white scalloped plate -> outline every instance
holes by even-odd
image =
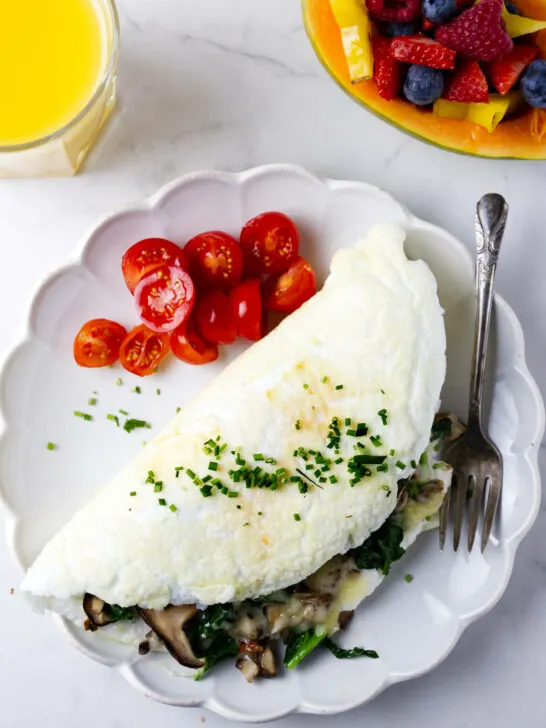
[[[131,326],[136,320],[120,271],[120,256],[135,239],[158,234],[181,243],[202,230],[218,228],[237,235],[244,221],[267,209],[280,209],[294,218],[302,232],[302,249],[323,279],[334,250],[363,236],[373,224],[383,221],[397,222],[408,230],[407,253],[425,259],[437,277],[448,333],[448,373],[443,393],[443,405],[465,416],[469,354],[473,325],[473,265],[467,250],[447,232],[415,218],[386,193],[362,183],[321,180],[296,167],[275,164],[238,174],[207,172],[186,175],[140,205],[108,217],[90,232],[69,264],[43,282],[30,308],[26,336],[4,364],[0,393],[4,429],[0,442],[0,481],[2,496],[9,510],[9,542],[15,557],[25,569],[60,525],[141,447],[141,433],[126,434],[105,417],[121,408],[152,421],[156,432],[184,402],[244,348],[242,344],[230,348],[216,364],[197,369],[172,360],[155,376],[140,382],[142,395],[130,392],[137,380],[120,369],[82,370],[72,362],[72,338],[83,321],[96,316],[110,317]],[[448,655],[466,626],[493,607],[507,586],[517,547],[535,519],[541,499],[537,452],[543,432],[544,414],[540,394],[526,367],[521,327],[509,306],[497,297],[490,364],[491,400],[490,432],[503,453],[505,470],[502,516],[485,555],[438,551],[436,533],[426,534],[393,572],[383,587],[361,607],[343,642],[371,646],[380,653],[380,660],[337,661],[326,653],[313,656],[299,670],[250,686],[227,664],[200,684],[180,675],[170,656],[157,654],[138,658],[133,647],[117,644],[58,620],[77,647],[96,660],[114,666],[139,690],[158,701],[183,706],[202,706],[229,718],[250,721],[270,720],[294,712],[334,714],[365,703],[394,682],[418,676],[434,667]],[[78,409],[93,413],[93,423],[74,418],[72,413]],[[90,408],[87,403],[95,390],[100,404]],[[50,440],[60,445],[55,453],[45,449]],[[402,577],[409,571],[415,576],[410,585]]]

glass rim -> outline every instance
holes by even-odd
[[[106,4],[110,11],[112,23],[112,35],[111,46],[109,54],[108,62],[98,85],[94,92],[80,112],[69,121],[65,125],[49,134],[30,141],[16,144],[4,145],[0,144],[0,154],[24,151],[39,147],[57,139],[74,127],[83,119],[96,104],[108,85],[116,68],[119,51],[120,25],[118,11],[114,0],[103,0]]]

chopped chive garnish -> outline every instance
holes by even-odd
[[[406,574],[404,578],[407,583],[411,583],[413,580],[414,579],[413,575],[409,574]]]
[[[141,387],[137,385],[132,390],[133,393],[141,394]]]
[[[210,461],[208,465],[208,469],[212,471],[217,471],[218,469],[218,463],[214,461]]]
[[[393,449],[391,449],[389,453],[389,454],[391,457],[395,455],[395,450]]]
[[[352,457],[351,461],[361,465],[363,464],[368,465],[379,465],[385,462],[386,456],[382,455],[359,454]]]
[[[411,467],[414,469],[418,468],[417,467],[417,462],[415,460],[411,460]]]
[[[143,420],[132,419],[128,419],[124,424],[123,429],[128,433],[129,433],[136,429],[140,428],[144,428],[151,429],[151,425],[147,422]]]
[[[177,510],[177,509],[176,505],[172,504],[169,506],[169,510],[172,512],[176,512]]]
[[[243,509],[242,508],[242,507],[240,504],[235,507],[239,510]]]
[[[331,475],[329,478],[330,483],[334,484],[338,482],[338,480],[336,476],[335,475]]]
[[[310,386],[308,383],[304,383],[303,386],[304,389],[309,389],[309,385]]]
[[[156,394],[159,396],[161,394],[161,390],[160,389],[156,389]]]
[[[388,471],[388,467],[387,463],[384,463],[377,466],[377,471],[380,472],[386,472]]]
[[[398,461],[394,464],[400,469],[405,469],[405,464],[399,460],[396,460]]]
[[[54,443],[50,442],[48,442],[47,447],[46,445],[47,450],[51,451],[55,451],[56,450],[56,446]]]
[[[323,376],[322,379],[322,383],[324,384],[328,383],[329,379],[329,377],[327,376]]]
[[[319,482],[322,483],[324,483],[328,480],[323,476],[319,478]]]
[[[298,419],[295,424],[295,429],[297,430],[301,430],[301,420]]]
[[[344,387],[344,385],[342,384],[338,384],[340,385],[336,385],[335,389],[338,390],[342,390]]]
[[[265,460],[265,456],[261,453],[256,453],[253,455],[253,459],[256,461],[263,461]]]
[[[245,522],[244,524],[243,522],[243,527],[246,527],[250,525],[250,523],[249,522]]]
[[[386,409],[382,409],[376,414],[378,414],[382,421],[383,425],[387,425],[387,411]]]
[[[356,431],[356,435],[357,437],[361,437],[367,434],[368,430],[368,429],[365,423],[359,423],[357,426]]]
[[[380,436],[370,436],[370,440],[375,447],[380,447],[382,443],[381,440]]]
[[[167,504],[165,499],[163,498],[159,498],[158,501],[159,505],[164,506],[168,505]]]
[[[357,435],[357,431],[354,429],[347,429],[346,432],[347,435],[352,437],[356,437]]]
[[[88,403],[89,406],[96,406],[98,400],[94,397],[90,397],[92,398],[89,398]]]
[[[158,482],[154,484],[154,492],[162,492],[163,486],[162,482]]]
[[[426,452],[423,452],[423,453],[420,458],[419,463],[420,465],[424,466],[428,464],[428,456]]]
[[[151,482],[151,483],[155,482],[155,474],[153,471],[149,470],[147,474],[147,477],[146,482]]]
[[[293,516],[295,521],[300,521],[301,519],[301,517],[299,513],[294,513]]]
[[[321,476],[321,470],[317,468],[314,472],[314,474],[317,478]]]
[[[210,485],[205,485],[200,488],[200,491],[203,497],[208,497],[212,495],[212,486]]]
[[[122,409],[119,409],[118,412],[124,416],[128,416],[129,413],[126,411]]]
[[[195,479],[196,475],[194,471],[190,469],[186,469],[186,473],[190,479]]]
[[[179,407],[176,408],[176,413],[178,414],[181,410],[181,408]]]
[[[93,418],[90,414],[84,413],[80,411],[74,411],[74,415],[77,417],[84,419],[86,421],[91,421],[94,419]]]
[[[238,492],[234,491],[228,490],[227,495],[230,498],[234,498],[239,496]]]
[[[128,494],[132,497],[137,495],[137,492],[135,491],[133,491]]]
[[[119,422],[119,418],[115,415],[111,414],[107,414],[106,419],[107,417],[107,420],[115,422],[118,427],[120,426]]]
[[[389,486],[385,484],[381,486],[381,489],[389,493],[391,492],[391,490]]]
[[[344,421],[345,426],[348,427],[351,425],[351,418],[346,417]]]
[[[385,394],[385,391],[382,389],[380,389],[380,392],[383,394]]]
[[[123,383],[121,378],[117,378],[115,383],[117,386],[121,386],[122,384]]]
[[[339,464],[343,462],[343,459],[344,458],[341,457],[337,458],[334,462],[336,463],[334,464]]]

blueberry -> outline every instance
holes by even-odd
[[[520,86],[522,94],[526,102],[531,106],[537,108],[546,108],[546,60],[535,60],[527,68],[521,79]]]
[[[417,27],[415,22],[400,23],[396,22],[391,22],[386,25],[385,31],[387,36],[392,37],[406,36],[415,34],[417,31]]]
[[[508,12],[515,15],[520,15],[520,12],[517,6],[509,0],[505,0],[505,6]]]
[[[457,11],[457,0],[423,0],[423,6],[422,8],[423,16],[432,23],[439,25],[448,21],[456,15]]]
[[[444,86],[444,76],[441,70],[418,65],[413,65],[409,67],[403,90],[405,98],[415,105],[422,106],[431,104],[441,96]]]

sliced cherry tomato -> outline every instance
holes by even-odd
[[[229,235],[219,231],[211,231],[197,235],[189,241],[183,249],[188,262],[188,270],[199,290],[207,290],[213,288],[227,290],[233,287],[241,277],[243,266],[243,256],[239,245],[236,240]]]
[[[240,241],[245,261],[246,270],[252,275],[281,273],[287,270],[298,255],[299,245],[299,235],[296,227],[290,218],[279,212],[266,212],[252,219],[246,223],[241,232]]]
[[[288,270],[277,278],[270,279],[266,284],[264,294],[266,308],[272,310],[287,313],[291,313],[301,306],[304,302],[313,296],[316,291],[316,276],[311,266],[303,257],[298,257]]]
[[[221,291],[216,290],[205,293],[198,299],[195,309],[195,321],[198,332],[208,341],[215,344],[230,344],[235,340],[237,333],[235,322],[227,295]]]
[[[171,335],[170,342],[172,351],[175,356],[185,362],[190,364],[197,365],[205,364],[216,360],[219,354],[217,345],[207,342],[196,330],[193,322],[190,318],[186,323],[176,329]]]
[[[257,341],[263,337],[264,333],[264,322],[261,292],[261,282],[259,278],[251,278],[240,283],[229,293],[229,299],[233,316],[235,321],[238,335],[243,337],[251,341]]]
[[[171,241],[160,238],[147,238],[136,243],[127,250],[122,259],[122,270],[124,278],[129,289],[133,294],[139,281],[146,275],[159,266],[164,265],[171,265],[186,269],[186,260],[181,248]]]
[[[120,360],[123,367],[128,371],[139,376],[146,376],[153,373],[163,358],[167,355],[170,346],[168,334],[156,333],[143,324],[133,328],[123,341],[120,350]]]
[[[74,339],[73,352],[75,360],[79,366],[92,368],[112,365],[118,358],[121,344],[127,333],[126,329],[116,322],[106,319],[93,319],[84,324]]]
[[[137,312],[141,320],[151,329],[158,332],[170,332],[179,326],[188,318],[193,308],[195,300],[195,287],[188,273],[180,268],[172,266],[160,266],[141,279],[135,290],[134,297]]]

